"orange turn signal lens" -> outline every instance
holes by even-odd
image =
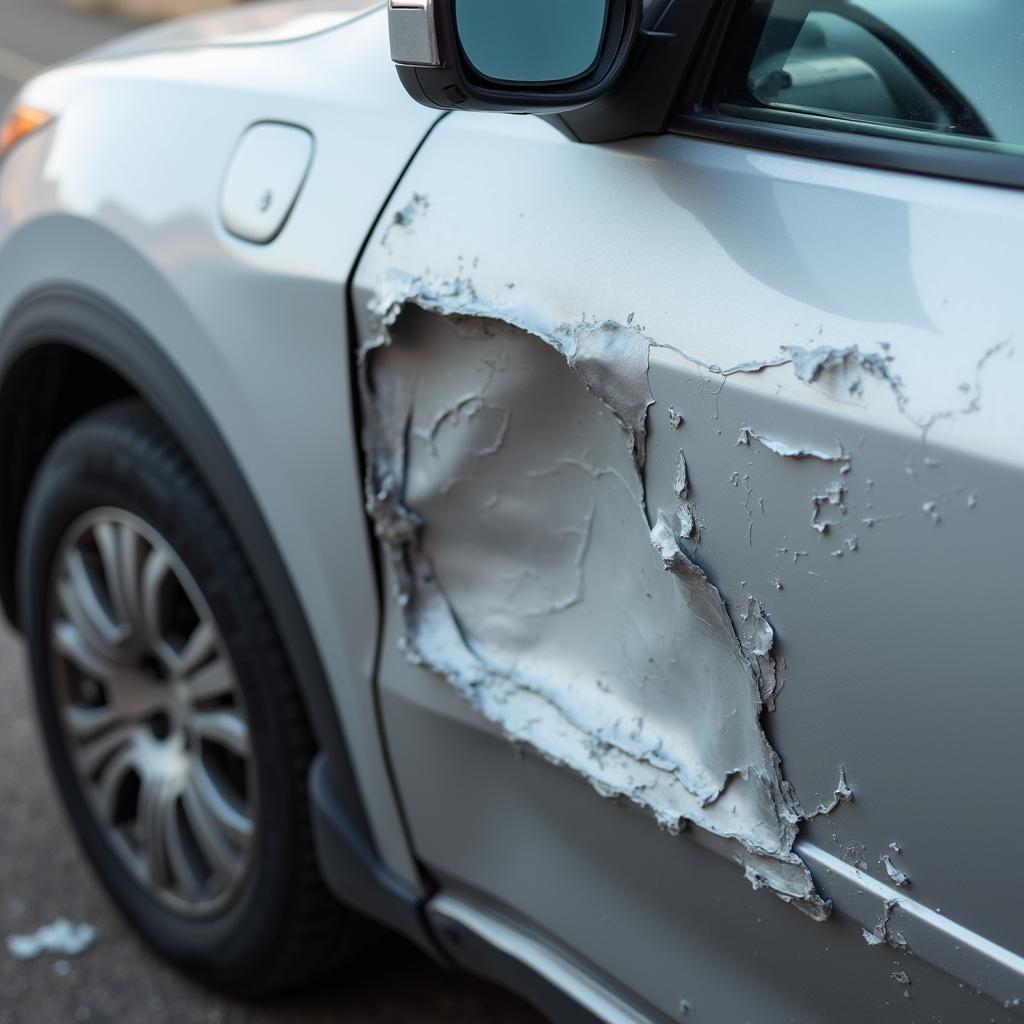
[[[53,120],[53,115],[47,112],[20,104],[16,104],[10,111],[0,130],[0,159],[4,158],[13,146],[29,135],[45,126]]]

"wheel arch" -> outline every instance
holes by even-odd
[[[16,561],[22,514],[36,470],[55,438],[77,418],[110,401],[135,396],[147,404],[180,443],[220,506],[266,596],[301,691],[315,736],[328,764],[332,785],[353,825],[367,838],[371,835],[325,671],[293,583],[254,494],[208,410],[156,341],[135,321],[107,299],[73,284],[57,284],[41,287],[18,300],[0,328],[0,602],[7,617],[17,628]]]

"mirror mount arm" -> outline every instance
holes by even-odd
[[[544,115],[544,119],[574,140],[585,143],[609,142],[646,134],[659,134],[664,131],[675,109],[682,85],[699,49],[699,44],[716,8],[716,0],[667,0],[658,6],[656,18],[647,18],[631,51],[628,62],[615,84],[594,102],[576,110],[550,115]]]

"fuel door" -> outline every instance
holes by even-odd
[[[274,240],[283,228],[297,200],[311,165],[314,149],[314,137],[303,128],[286,124],[265,122],[252,125],[242,137],[230,162],[221,193],[221,218],[226,229],[238,238],[257,244],[265,244]]]

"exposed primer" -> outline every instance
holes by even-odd
[[[683,416],[671,405],[668,410],[668,416],[669,422],[673,429],[679,429],[682,427],[684,420]]]
[[[783,441],[768,437],[744,425],[740,431],[736,446],[749,446],[752,438],[774,453],[787,458],[804,459],[815,459],[827,462],[839,462],[848,463],[849,459],[841,444],[836,451],[828,451],[807,446],[795,446]]]
[[[381,281],[372,309],[379,328],[360,351],[367,462],[367,505],[392,561],[397,596],[405,617],[404,649],[410,659],[440,674],[513,740],[583,775],[600,794],[631,799],[671,831],[692,823],[725,840],[754,888],[766,887],[820,921],[830,910],[793,847],[803,812],[759,723],[777,693],[773,630],[756,599],[748,598],[741,639],[717,588],[679,544],[693,529],[686,458],[681,454],[675,477],[680,531],[660,509],[652,528],[645,517],[643,483],[647,410],[653,401],[647,379],[649,339],[634,325],[594,320],[552,325],[519,305],[484,302],[465,278],[439,282],[392,271]],[[466,565],[465,540],[477,545],[482,559],[498,558],[488,540],[491,517],[468,519],[473,533],[447,548],[438,534],[447,524],[422,509],[457,496],[450,480],[477,495],[493,487],[486,506],[509,516],[535,494],[514,487],[570,473],[585,473],[602,497],[557,530],[537,514],[527,517],[532,528],[555,540],[567,573],[565,593],[544,604],[526,600],[550,575],[540,557],[507,559],[506,587],[518,588],[516,599],[492,610],[476,608],[484,591],[472,581],[490,566]],[[558,448],[566,430],[525,451],[516,447],[529,425],[516,420],[517,402],[495,390],[509,385],[504,373],[423,408],[427,395],[445,391],[447,377],[532,344],[534,338],[559,355],[599,406],[584,396],[568,427],[603,407],[607,425],[622,439],[604,453]],[[605,633],[621,648],[623,634],[648,647],[649,659],[632,656],[617,670],[569,678],[578,666],[561,663],[554,676],[536,669],[553,664],[537,655],[575,635],[600,644]],[[647,605],[642,618],[629,598],[587,593],[587,569],[591,559],[612,559],[619,549],[631,559],[629,576],[645,579]],[[414,309],[438,318],[417,321],[417,346],[431,337],[445,364],[409,357],[410,348],[396,342],[404,313]],[[481,439],[467,446],[446,443],[446,431],[458,427]],[[614,614],[604,630],[586,618]],[[664,570],[659,584],[644,560]],[[601,658],[626,657],[609,646]],[[608,514],[609,495],[623,512]],[[454,462],[476,459],[468,472]],[[599,562],[600,578],[608,579],[606,562]],[[628,529],[628,516],[636,516],[636,533]],[[504,488],[515,491],[507,509]],[[651,662],[641,677],[637,663]]]

